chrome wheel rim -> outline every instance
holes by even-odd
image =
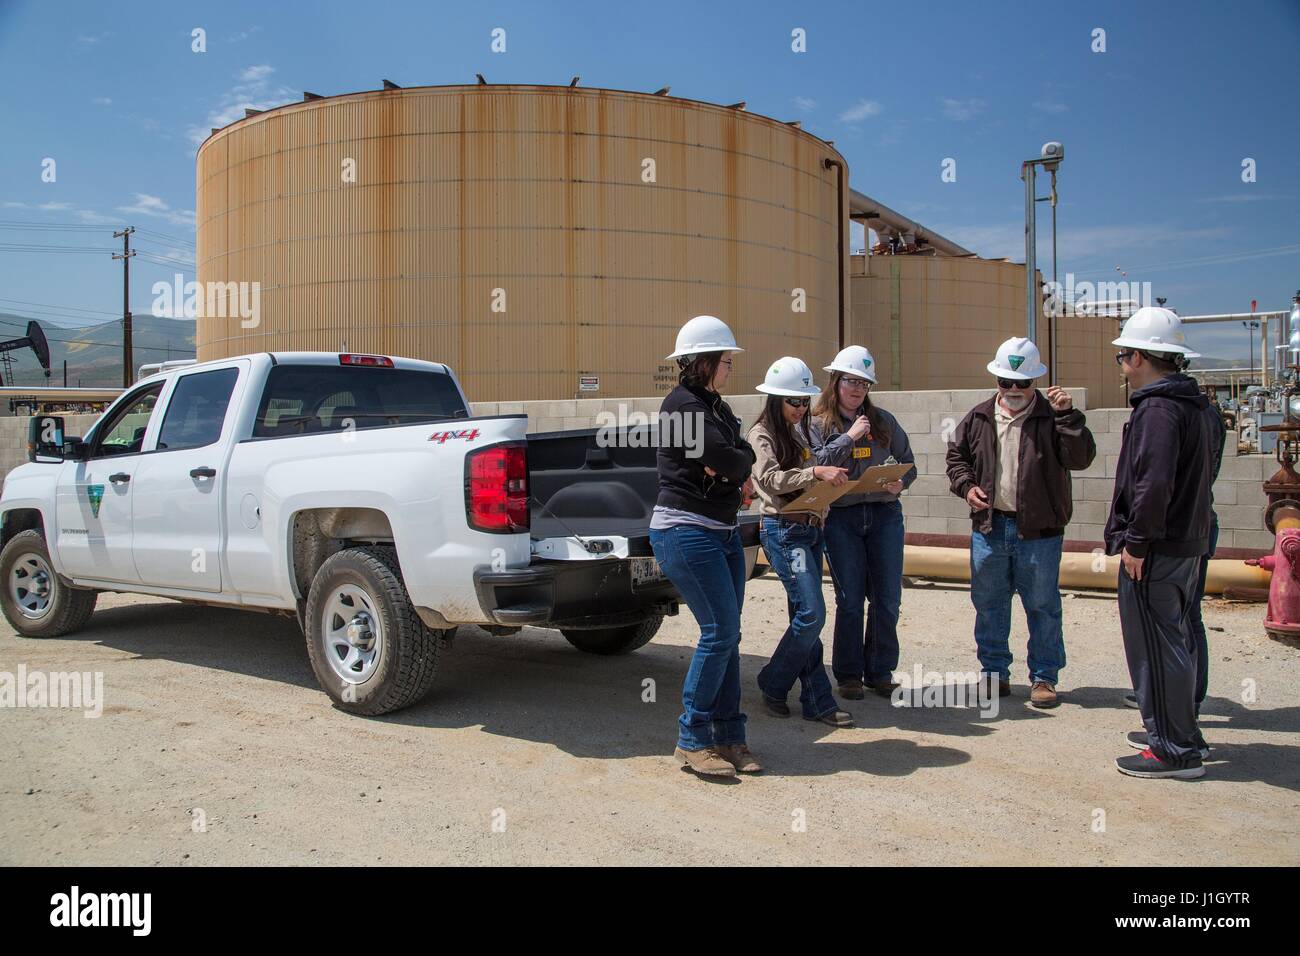
[[[45,557],[34,551],[20,556],[14,564],[9,577],[9,591],[11,599],[22,616],[30,620],[39,620],[48,614],[53,604],[57,582],[55,575]]]
[[[322,615],[322,628],[325,656],[333,672],[346,684],[363,684],[374,673],[383,650],[384,636],[382,620],[375,601],[364,589],[352,584],[345,584],[335,588],[325,603]]]

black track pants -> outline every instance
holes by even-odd
[[[1179,768],[1200,763],[1195,699],[1198,649],[1188,620],[1200,570],[1200,557],[1176,557],[1148,552],[1141,581],[1134,582],[1120,566],[1118,600],[1125,651],[1134,690],[1151,749],[1161,759]]]

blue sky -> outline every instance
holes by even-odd
[[[653,4],[223,3],[31,3],[0,0],[0,177],[0,311],[32,314],[51,324],[109,320],[121,310],[120,266],[105,253],[36,251],[31,245],[107,249],[114,225],[135,224],[143,256],[133,263],[133,310],[148,313],[151,283],[191,269],[193,231],[195,147],[210,127],[241,116],[244,104],[265,107],[300,99],[303,89],[325,94],[377,88],[383,76],[407,86],[471,81],[477,71],[498,82],[565,83],[577,73],[585,85],[651,91],[670,84],[675,95],[725,103],[746,100],[749,110],[802,123],[845,153],[854,186],[985,256],[1023,260],[1023,193],[1018,164],[1051,138],[1067,147],[1060,178],[1060,276],[1144,281],[1184,314],[1285,308],[1300,282],[1300,1],[1108,3],[989,2]],[[1245,356],[1246,331],[1236,326],[1194,329],[1192,342],[1210,355]],[[1050,270],[1046,204],[1040,204],[1040,266]],[[488,50],[493,27],[507,29],[507,53]],[[791,52],[791,30],[807,31],[807,53]],[[193,28],[206,29],[207,53],[191,52]],[[46,156],[57,161],[57,182],[41,181]],[[956,159],[956,182],[941,181],[942,162]],[[1255,160],[1256,182],[1241,181],[1245,158]],[[1092,52],[1096,28],[1105,30],[1105,52]]]

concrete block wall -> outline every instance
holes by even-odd
[[[946,473],[946,445],[958,421],[975,405],[991,396],[988,389],[956,390],[879,391],[872,394],[877,404],[891,412],[908,433],[918,467],[918,478],[901,500],[909,532],[969,536],[970,528],[967,505],[950,493]],[[1220,522],[1220,547],[1266,551],[1273,547],[1273,537],[1264,528],[1263,513],[1267,503],[1261,484],[1279,467],[1272,455],[1237,456],[1235,443],[1230,439],[1218,482],[1214,486],[1216,508]],[[1084,410],[1099,450],[1093,465],[1073,476],[1074,519],[1065,532],[1070,539],[1100,543],[1112,496],[1114,474],[1129,409],[1087,409],[1087,389],[1068,389],[1078,408]],[[483,415],[525,412],[530,415],[529,432],[596,426],[599,412],[656,414],[662,398],[653,398],[497,403],[474,403],[474,413]],[[748,430],[760,412],[766,397],[759,394],[727,396],[727,400]]]
[[[945,451],[955,426],[970,408],[989,397],[989,389],[965,390],[882,391],[872,394],[877,404],[891,412],[908,433],[918,466],[918,478],[901,500],[909,532],[969,536],[970,528],[967,505],[948,491]],[[1215,505],[1220,524],[1220,547],[1267,551],[1273,547],[1273,536],[1264,528],[1263,513],[1267,503],[1261,484],[1279,468],[1272,455],[1238,455],[1230,436],[1219,478],[1214,487]],[[1100,543],[1112,495],[1115,467],[1128,409],[1087,409],[1086,389],[1069,389],[1077,407],[1084,410],[1099,449],[1093,465],[1073,476],[1074,519],[1065,532],[1068,539]],[[644,398],[472,403],[475,416],[527,413],[529,433],[596,427],[602,412],[625,418],[634,413],[653,416],[661,405],[662,395]],[[27,417],[0,417],[0,476],[26,461]],[[727,400],[747,431],[756,419],[767,396],[755,393],[727,396]],[[67,433],[82,436],[97,417],[93,415],[67,416]]]
[[[0,421],[0,479],[14,468],[27,462],[27,440],[30,416],[1,416]],[[99,417],[93,414],[64,416],[67,435],[81,437]]]

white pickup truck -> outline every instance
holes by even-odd
[[[143,380],[119,397],[83,438],[65,437],[62,418],[45,415],[32,419],[28,462],[7,475],[0,498],[0,608],[17,633],[34,638],[77,631],[92,616],[98,591],[130,592],[297,615],[317,681],[341,709],[373,716],[414,704],[431,689],[438,657],[457,625],[471,623],[499,635],[530,625],[555,628],[582,651],[614,655],[647,643],[681,599],[656,566],[648,541],[648,524],[657,488],[653,441],[597,441],[596,429],[526,435],[526,415],[472,416],[459,382],[447,365],[386,356],[298,352],[263,353],[171,369]],[[758,553],[757,516],[742,515],[741,528],[751,573]]]

